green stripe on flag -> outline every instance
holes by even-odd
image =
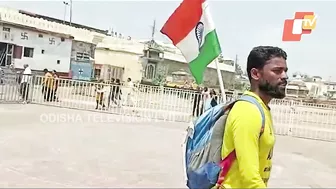
[[[214,31],[209,32],[205,37],[204,43],[201,48],[199,54],[196,59],[195,59],[189,63],[190,70],[195,79],[197,84],[201,84],[203,80],[203,75],[206,68],[208,64],[209,64],[216,58],[220,55],[221,51],[221,49],[216,31],[217,30],[212,30]]]

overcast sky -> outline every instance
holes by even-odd
[[[220,40],[224,56],[234,59],[237,53],[239,62],[245,70],[246,58],[249,52],[254,46],[261,45],[272,45],[282,47],[288,54],[288,61],[289,73],[298,71],[312,75],[317,75],[322,76],[325,80],[331,78],[336,81],[336,59],[334,53],[336,54],[336,35],[332,34],[336,27],[334,23],[336,19],[336,14],[333,13],[336,6],[336,1],[241,1],[236,0],[232,1],[218,1],[210,0],[210,7],[213,19],[215,23]],[[141,39],[150,38],[151,34],[151,26],[155,18],[157,21],[157,28],[156,39],[163,41],[169,41],[166,37],[158,32],[166,20],[178,5],[181,1],[73,1],[73,22],[103,29],[109,29],[111,26],[115,31],[123,33],[126,36],[130,35],[133,38]],[[294,13],[299,11],[310,11],[315,12],[318,16],[316,28],[310,35],[303,35],[301,42],[282,42],[282,35],[284,20],[294,17]],[[0,6],[5,6],[29,11],[62,19],[64,18],[65,7],[62,1],[0,1]],[[66,16],[69,20],[69,11]]]

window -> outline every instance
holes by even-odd
[[[76,60],[89,60],[90,59],[90,55],[88,53],[84,53],[78,52],[76,54]]]
[[[60,60],[57,60],[57,64],[60,64]]]
[[[7,54],[12,54],[13,50],[13,45],[12,44],[8,44],[7,48],[8,50]]]
[[[94,76],[96,79],[100,79],[101,71],[100,69],[95,68],[94,71]]]
[[[43,35],[42,34],[38,34],[39,39],[40,38],[43,38]]]
[[[155,65],[153,64],[148,64],[146,67],[146,73],[145,71],[146,79],[153,79],[155,74]]]
[[[64,42],[65,40],[65,38],[63,37],[61,37],[61,42]]]
[[[77,52],[76,55],[76,60],[82,59],[83,57],[83,53],[81,53]]]
[[[44,54],[45,50],[42,49],[41,52],[41,54]]]
[[[24,47],[24,53],[23,53],[25,58],[26,57],[32,58],[33,57],[34,49],[35,48]]]
[[[109,80],[113,79],[111,78],[116,79],[122,79],[123,73],[123,68],[119,67],[111,66],[109,66],[108,73],[109,77],[108,75]]]
[[[10,32],[10,28],[6,27],[3,27],[3,31]]]
[[[22,55],[22,48],[24,47],[20,46],[16,46],[15,44],[14,49],[13,58],[17,59],[21,59]]]

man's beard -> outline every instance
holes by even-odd
[[[268,95],[273,98],[279,99],[283,99],[286,95],[286,92],[285,87],[281,86],[284,83],[280,83],[275,85],[271,85],[267,80],[264,80],[259,83],[259,87],[260,91],[261,91],[267,95]],[[287,83],[286,81],[283,82]]]

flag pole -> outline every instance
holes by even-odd
[[[219,81],[221,93],[223,103],[226,103],[226,96],[225,92],[224,85],[222,77],[220,68],[219,67],[218,56],[215,60],[217,71]]]

